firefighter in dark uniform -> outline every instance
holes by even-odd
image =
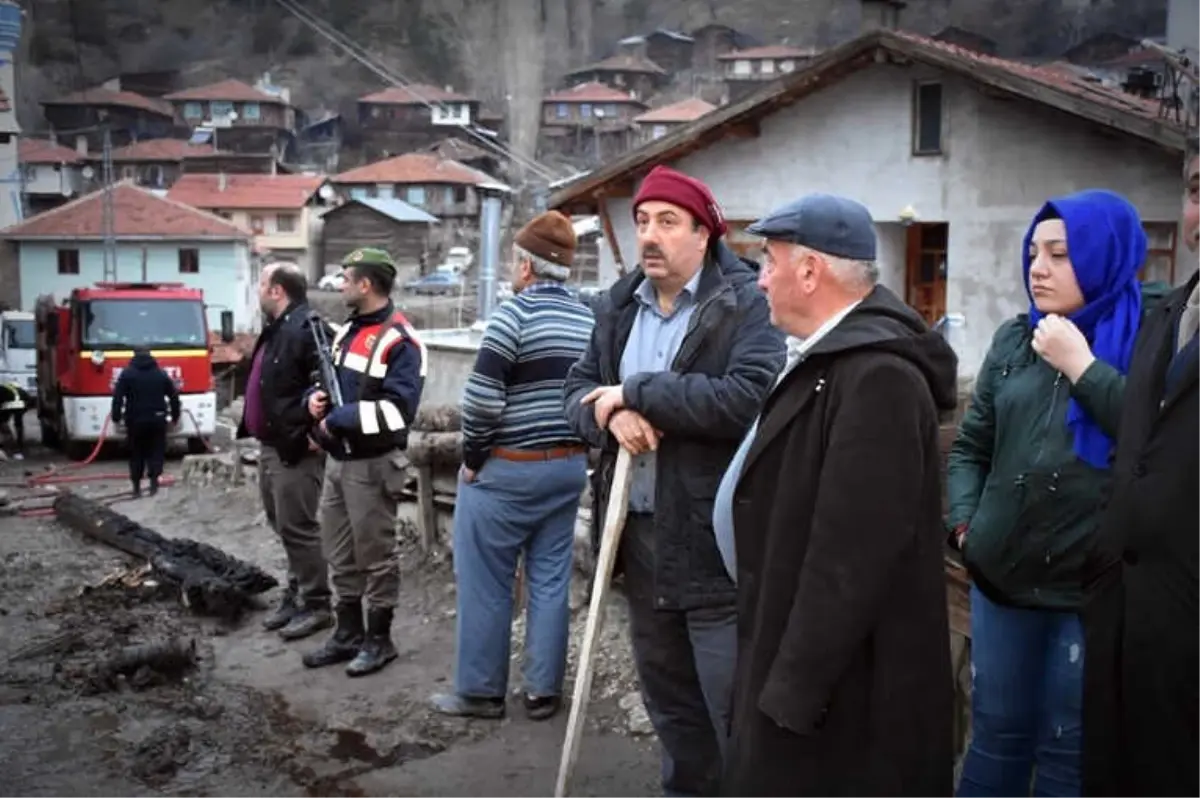
[[[0,445],[8,447],[12,441],[12,457],[17,460],[24,459],[24,415],[33,405],[31,396],[16,384],[8,383],[0,383]]]
[[[117,425],[124,424],[130,451],[130,473],[134,497],[141,496],[141,481],[144,474],[149,476],[149,495],[156,494],[164,462],[168,427],[176,427],[180,414],[180,400],[177,386],[145,347],[134,349],[134,355],[128,366],[123,369],[115,385],[110,420]]]
[[[395,530],[397,499],[389,488],[408,464],[396,455],[407,447],[407,430],[416,413],[425,380],[426,358],[424,349],[404,316],[395,309],[390,299],[397,269],[386,251],[366,247],[352,252],[343,263],[345,280],[341,292],[352,313],[332,341],[332,357],[344,405],[332,408],[326,390],[316,390],[308,396],[309,410],[315,421],[314,438],[328,454],[319,512],[323,541],[336,597],[336,630],[322,647],[305,655],[302,663],[311,669],[348,661],[346,673],[357,677],[378,671],[398,656],[389,633],[400,587]]]

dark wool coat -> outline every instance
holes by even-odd
[[[950,795],[953,769],[952,692],[941,514],[938,412],[955,407],[957,360],[947,343],[887,289],[879,287],[810,350],[767,399],[734,496],[739,626],[731,747],[724,790],[729,795]]]
[[[1175,361],[1178,320],[1185,302],[1198,281],[1195,275],[1144,320],[1125,386],[1124,405],[1117,437],[1112,494],[1096,539],[1082,617],[1085,634],[1084,741],[1084,795],[1198,795],[1200,644],[1198,563],[1200,532],[1198,361],[1194,345]]]

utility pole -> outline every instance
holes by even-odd
[[[102,226],[104,261],[104,282],[117,282],[117,254],[115,242],[115,217],[111,134],[108,119],[104,118],[102,122],[103,131],[102,168],[101,178],[103,186],[102,207]]]

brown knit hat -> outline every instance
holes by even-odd
[[[518,231],[514,239],[514,244],[524,250],[553,263],[567,267],[572,267],[576,245],[576,237],[573,226],[569,218],[560,212],[551,210],[534,218]]]

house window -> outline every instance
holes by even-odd
[[[652,129],[652,138],[657,139],[662,137],[667,134],[667,129],[665,125],[658,124],[660,125],[654,125]]]
[[[432,120],[434,124],[449,124],[458,125],[470,123],[469,109],[467,105],[458,103],[436,105],[432,110]]]
[[[406,200],[409,204],[420,207],[425,205],[425,190],[423,186],[408,186],[406,192]]]
[[[739,59],[734,62],[733,69],[734,74],[740,76],[748,76],[752,74],[752,66],[750,60],[746,59]]]
[[[201,103],[197,102],[188,102],[184,104],[183,114],[185,118],[191,120],[198,120],[203,118],[203,108]]]
[[[258,215],[250,215],[250,224],[251,232],[257,235],[263,233],[265,226],[263,217]]]
[[[766,75],[775,73],[775,61],[770,59],[765,59],[760,62],[760,73]]]
[[[245,102],[242,107],[242,118],[251,121],[259,121],[261,112],[259,103],[255,102]]]
[[[613,118],[617,118],[618,114],[618,110],[616,104],[608,104],[604,106],[604,113],[606,117]]]
[[[1175,281],[1175,255],[1177,239],[1177,224],[1173,222],[1145,222],[1143,226],[1147,237],[1148,248],[1145,263],[1139,273],[1139,278],[1144,282],[1164,282],[1172,286]]]
[[[592,108],[591,104],[585,103],[579,105],[579,109],[580,117],[586,119],[592,117]]]
[[[913,155],[926,155],[941,154],[943,149],[942,129],[943,88],[941,83],[918,83],[914,89],[913,134]]]
[[[444,187],[443,196],[443,201],[445,205],[454,205],[456,193],[455,187],[451,186]]]
[[[623,74],[619,73],[615,73],[613,77],[614,85],[619,86],[625,86],[625,78]]]
[[[277,232],[282,233],[291,233],[295,232],[296,226],[296,217],[292,214],[277,214],[276,221]]]
[[[787,59],[780,61],[780,71],[784,73],[790,73],[794,71],[795,67],[795,61],[791,59]]]
[[[454,192],[454,199],[456,204],[463,204],[467,202],[468,196],[468,191],[466,186],[456,186]]]
[[[79,254],[79,250],[75,249],[59,249],[57,252],[57,270],[58,274],[69,275],[77,275],[80,273]]]
[[[568,118],[569,112],[568,105],[564,103],[558,103],[556,106],[556,112],[555,114],[557,118],[562,119]]]
[[[210,101],[210,114],[212,118],[224,118],[229,116],[235,111],[233,102],[223,101]]]
[[[195,274],[199,273],[200,267],[200,257],[199,250],[194,248],[181,248],[178,252],[179,272],[182,274]]]

